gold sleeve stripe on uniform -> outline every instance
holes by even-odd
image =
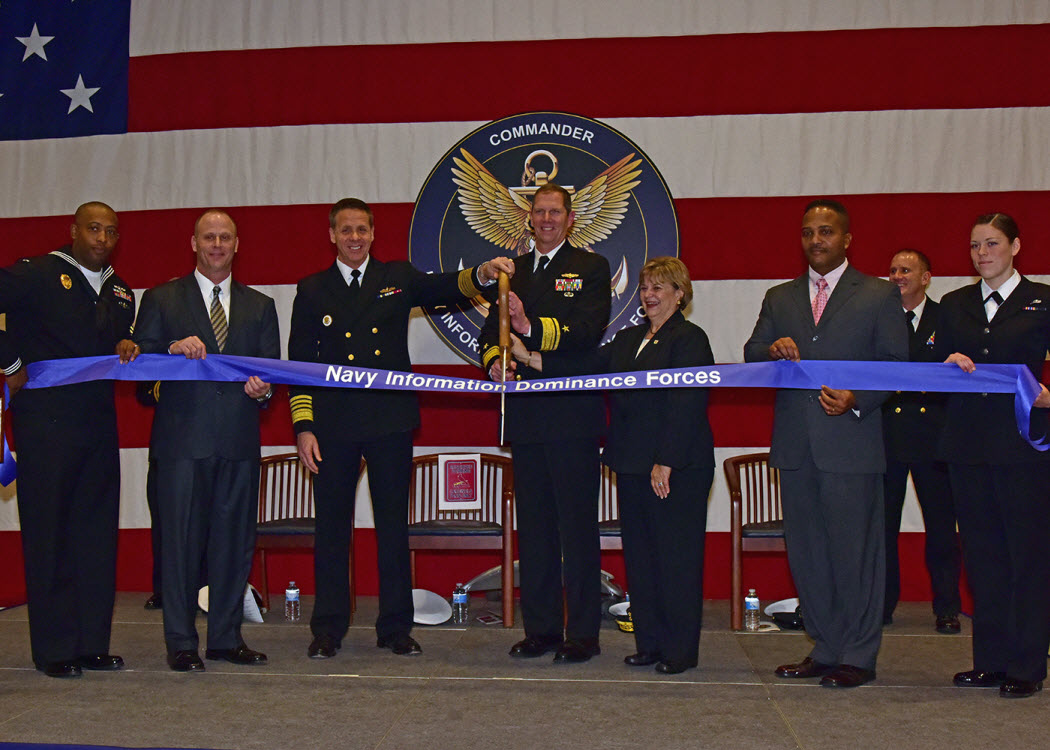
[[[542,331],[540,347],[540,351],[552,351],[557,349],[560,343],[561,328],[556,318],[541,317],[540,322],[542,327]]]
[[[470,298],[478,295],[482,292],[475,286],[473,279],[474,275],[474,268],[461,270],[458,276],[458,286],[460,291],[464,296]]]
[[[156,381],[153,386],[152,390],[152,394],[154,401],[159,402],[160,398],[160,391],[161,381]]]
[[[482,356],[483,366],[487,371],[494,359],[499,357],[499,346],[491,346],[485,350]]]
[[[304,421],[313,421],[314,416],[313,414],[312,395],[308,394],[296,395],[290,399],[291,412],[293,423]]]

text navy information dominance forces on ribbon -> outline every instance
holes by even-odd
[[[863,390],[992,393],[1010,393],[1015,395],[1015,413],[1020,434],[1039,450],[1046,450],[1050,445],[1029,438],[1030,413],[1041,388],[1032,373],[1023,365],[981,364],[975,373],[965,373],[952,363],[872,362],[817,360],[794,362],[785,360],[765,362],[512,381],[506,383],[426,374],[214,354],[200,361],[160,354],[146,354],[127,364],[120,364],[116,355],[43,361],[29,365],[29,380],[25,387],[52,387],[94,380],[194,380],[243,381],[256,374],[267,382],[295,385],[419,391],[510,393],[688,387],[784,388],[818,390],[823,385],[838,389]]]

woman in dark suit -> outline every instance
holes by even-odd
[[[714,471],[713,439],[707,416],[708,391],[702,387],[611,391],[611,425],[602,461],[617,473],[622,534],[637,652],[624,659],[631,666],[655,665],[657,671],[672,675],[697,665],[702,613],[702,572],[708,498]],[[528,351],[515,339],[514,359],[552,376],[588,373],[637,371],[713,365],[714,360],[706,333],[684,318],[681,311],[693,298],[688,268],[676,258],[662,257],[648,261],[639,273],[639,300],[648,322],[621,331],[590,358]]]
[[[950,394],[947,404],[946,425],[940,442],[941,457],[948,461],[952,489],[955,497],[967,576],[974,596],[973,639],[973,669],[954,675],[954,684],[963,687],[999,687],[1001,697],[1028,697],[1039,691],[1046,676],[1047,651],[1050,640],[1050,556],[1046,553],[1050,532],[1050,453],[1036,451],[1017,431],[1011,394]],[[935,351],[968,373],[987,363],[1024,364],[1039,380],[1050,343],[1050,286],[1030,281],[1014,270],[1013,261],[1021,247],[1017,225],[1009,216],[999,213],[979,216],[971,229],[970,254],[981,281],[943,296]],[[1045,435],[1050,394],[1044,385],[1032,415],[1031,438]]]

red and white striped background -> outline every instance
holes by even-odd
[[[104,199],[121,215],[121,241],[113,260],[118,272],[138,291],[192,270],[191,223],[203,207],[227,206],[241,227],[235,277],[276,297],[285,337],[296,280],[331,263],[326,208],[340,196],[361,196],[376,208],[376,256],[404,259],[414,198],[431,168],[458,139],[487,121],[527,110],[564,110],[603,120],[632,138],[660,168],[675,199],[681,227],[681,256],[691,270],[696,295],[689,316],[709,333],[718,362],[739,361],[765,289],[804,270],[797,237],[801,208],[813,196],[843,199],[853,217],[852,264],[869,273],[884,274],[894,249],[917,246],[934,261],[933,298],[972,280],[967,245],[970,220],[989,209],[1011,212],[1022,228],[1021,272],[1036,276],[1050,273],[1050,172],[1050,79],[1045,75],[1050,36],[1050,3],[940,2],[876,4],[853,0],[653,0],[649,3],[549,0],[528,3],[298,0],[260,4],[242,0],[132,0],[129,134],[0,144],[0,264],[61,245],[73,207],[88,199]],[[482,396],[426,397],[416,450],[490,448],[497,443],[494,401]],[[711,395],[718,458],[769,444],[771,392],[724,390]],[[123,529],[148,527],[143,489],[150,414],[120,385]],[[470,376],[475,370],[450,352],[418,315],[410,331],[417,370]],[[264,451],[279,451],[293,443],[286,404],[277,399],[263,426]],[[724,486],[719,479],[711,497],[709,531],[729,529]],[[0,532],[18,529],[13,488],[0,493]],[[913,498],[906,509],[904,530],[922,530]],[[366,500],[358,504],[358,526],[372,525]]]

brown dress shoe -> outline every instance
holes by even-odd
[[[835,665],[829,665],[814,661],[811,657],[806,657],[803,661],[795,664],[789,664],[778,666],[775,671],[776,677],[795,679],[801,679],[825,676],[835,669]]]
[[[875,679],[876,675],[875,670],[865,669],[846,664],[837,667],[822,678],[820,683],[821,687],[838,688],[848,688],[857,687]]]

